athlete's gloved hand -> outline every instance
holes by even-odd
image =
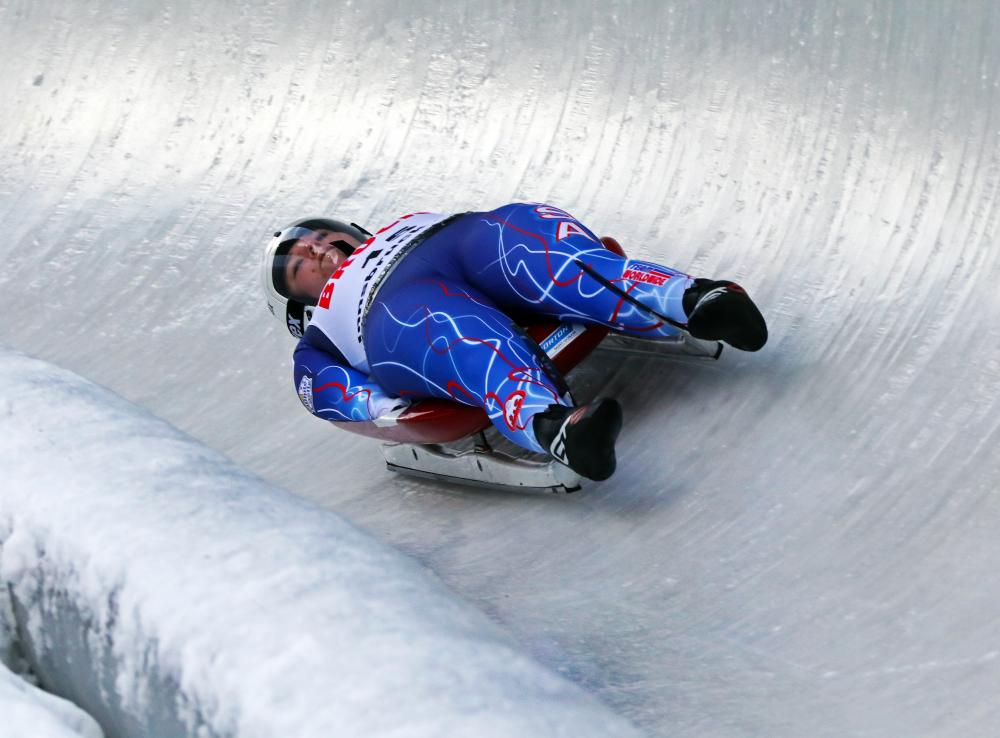
[[[410,407],[411,401],[404,398],[394,397],[381,393],[373,392],[368,402],[369,410],[375,424],[380,427],[395,425],[400,415]]]

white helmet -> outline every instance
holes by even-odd
[[[301,297],[291,294],[285,279],[285,265],[289,251],[299,238],[314,236],[320,231],[332,231],[351,235],[360,243],[364,242],[370,234],[358,225],[328,218],[316,217],[300,219],[275,232],[265,248],[261,266],[263,286],[268,308],[273,315],[284,323],[291,334],[298,339],[302,336],[312,315],[315,301],[303,301]],[[346,241],[335,241],[335,245],[349,257],[355,248]]]

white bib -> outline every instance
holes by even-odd
[[[309,323],[323,332],[355,369],[368,373],[369,368],[363,345],[362,330],[363,319],[374,290],[416,238],[429,228],[451,216],[431,213],[415,213],[403,216],[379,231],[340,265],[325,286]]]

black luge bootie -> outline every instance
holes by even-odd
[[[537,440],[555,458],[583,477],[599,482],[610,477],[616,468],[615,441],[622,427],[622,412],[619,403],[611,398],[598,398],[591,403],[575,408],[552,404],[546,411],[536,414],[533,419],[533,428]]]
[[[738,349],[746,351],[757,351],[765,345],[768,335],[766,323],[761,313],[742,287],[730,281],[695,279],[694,284],[685,291],[683,298],[683,307],[688,316],[688,331],[693,337],[706,340],[721,340]]]

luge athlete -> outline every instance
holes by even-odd
[[[264,251],[263,276],[270,310],[300,339],[294,353],[295,382],[301,402],[317,417],[337,421],[368,421],[404,410],[413,399],[433,396],[483,408],[500,434],[528,450],[550,454],[585,478],[604,480],[616,469],[614,444],[622,424],[621,406],[612,397],[575,407],[563,381],[537,344],[519,327],[516,319],[535,315],[572,323],[604,325],[617,332],[656,341],[685,332],[696,338],[723,341],[743,351],[758,351],[768,339],[765,319],[742,287],[730,281],[695,278],[665,265],[624,257],[607,250],[593,232],[562,209],[546,204],[515,203],[490,211],[447,215],[421,212],[403,216],[371,236],[355,225],[328,218],[303,219],[275,233]]]

